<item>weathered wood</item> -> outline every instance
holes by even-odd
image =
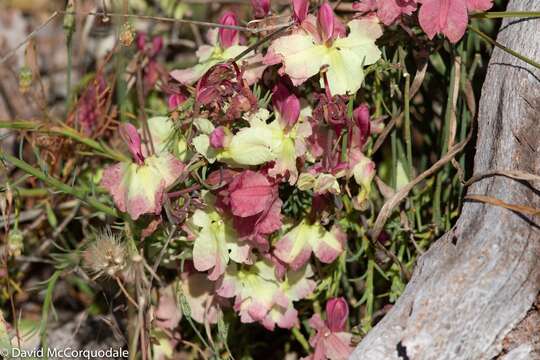
[[[518,360],[523,358],[517,355],[523,355],[524,359],[530,359],[532,354],[538,355],[540,351],[540,293],[534,305],[528,312],[524,319],[507,335],[503,341],[503,352],[495,360]]]
[[[360,343],[351,358],[365,360],[492,359],[501,352],[503,339],[525,316],[540,290],[540,217],[525,216],[490,205],[468,202],[464,207],[456,226],[436,242],[419,260],[412,278],[405,291],[391,311]],[[474,168],[475,175],[495,169],[518,170],[538,174],[540,169],[540,71],[497,48],[493,54],[482,91],[478,121],[478,134]],[[540,208],[540,193],[527,184],[502,177],[488,177],[469,187],[468,193],[495,197],[508,203]],[[497,38],[500,43],[536,61],[540,60],[540,19],[519,20],[506,19]],[[507,354],[504,359],[540,359],[540,354],[533,344],[523,344],[519,348]],[[511,11],[539,11],[539,0],[512,0],[507,9]],[[540,183],[532,186],[540,190]]]

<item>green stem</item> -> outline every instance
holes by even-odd
[[[40,323],[39,332],[41,345],[45,350],[48,348],[47,341],[47,326],[49,323],[49,312],[53,307],[52,299],[55,286],[61,274],[61,270],[56,270],[47,282],[47,290],[42,309],[42,317]],[[44,352],[47,353],[47,351]]]
[[[527,18],[540,17],[540,12],[534,11],[530,12],[526,12],[514,11],[515,12],[508,11],[503,12],[487,12],[483,13],[475,14],[471,16],[472,18],[487,19],[509,18],[510,17]]]
[[[75,16],[73,13],[66,13],[64,17],[64,21],[63,26],[66,36],[67,56],[67,87],[66,104],[66,108],[69,109],[70,102],[71,96],[71,83],[72,63],[73,35],[76,29],[76,25]],[[75,0],[68,0],[66,8],[67,11],[73,11],[75,6]]]
[[[396,129],[393,129],[390,136],[391,138],[391,143],[392,165],[392,172],[391,185],[393,189],[396,189],[397,185],[397,168],[398,164],[397,153],[397,138]]]
[[[455,74],[456,70],[455,61],[452,61],[450,76],[450,83],[448,89],[448,95],[446,103],[446,109],[444,117],[443,132],[442,130],[441,156],[444,156],[448,151],[448,141],[450,133],[450,127],[452,112],[453,97],[459,95],[453,93],[456,79]],[[442,220],[441,205],[442,186],[444,179],[446,176],[446,167],[436,176],[435,192],[433,198],[433,222],[437,225],[437,230],[443,226]]]
[[[126,156],[96,141],[81,134],[72,128],[65,126],[55,126],[47,127],[39,123],[31,121],[24,121],[4,122],[0,121],[0,128],[20,130],[33,131],[47,134],[58,135],[67,137],[98,151],[99,155],[119,161],[125,161],[129,160]]]
[[[111,216],[118,217],[118,214],[116,210],[103,204],[97,198],[86,196],[86,192],[80,189],[71,187],[39,170],[22,160],[8,154],[3,153],[0,154],[0,158],[10,163],[18,168],[42,181],[46,184],[64,193],[75,197],[86,203],[90,206]]]
[[[66,104],[66,108],[69,109],[70,102],[71,96],[71,84],[72,62],[72,49],[71,36],[68,36],[67,43],[67,85]]]
[[[49,194],[49,190],[45,188],[35,188],[31,189],[25,188],[16,188],[16,192],[18,196],[25,197],[37,197],[46,196]]]
[[[369,259],[366,273],[365,288],[363,298],[365,297],[366,306],[364,318],[362,320],[362,326],[363,330],[367,333],[372,327],[373,316],[374,302],[375,297],[374,292],[374,278],[375,264],[371,254]]]
[[[308,342],[304,335],[302,334],[298,328],[293,328],[292,331],[292,333],[295,338],[302,347],[307,353],[310,353],[310,347]]]
[[[408,173],[409,179],[413,179],[413,169],[412,148],[411,131],[410,108],[410,74],[406,72],[405,77],[404,102],[404,118],[406,151],[408,167]]]
[[[537,62],[523,55],[522,55],[511,49],[506,47],[490,37],[486,34],[479,30],[469,25],[468,28],[489,43],[514,56],[532,66],[540,70],[540,63]]]

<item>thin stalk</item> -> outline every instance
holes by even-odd
[[[529,18],[540,17],[540,12],[536,11],[527,12],[515,11],[505,11],[503,12],[487,12],[483,13],[475,14],[471,16],[472,18],[485,19],[490,19],[507,18],[511,17],[524,18]]]
[[[190,316],[186,316],[186,318],[188,322],[199,339],[204,345],[208,349],[215,352],[205,339],[193,321]]]
[[[69,35],[67,42],[67,87],[66,104],[66,108],[69,108],[70,101],[71,95],[71,84],[72,62],[72,40],[71,42],[72,37],[70,36]]]
[[[0,65],[1,65],[14,55],[15,55],[18,49],[19,49],[31,39],[35,36],[58,16],[60,12],[56,11],[50,15],[44,23],[43,23],[34,30],[28,35],[27,35],[25,39],[12,49],[5,55],[0,59]]]
[[[450,130],[452,111],[453,96],[458,96],[458,94],[452,94],[455,87],[455,80],[456,62],[452,61],[450,76],[450,83],[448,89],[448,96],[446,104],[446,109],[444,118],[444,122],[442,134],[441,145],[442,145],[441,156],[444,156],[448,150],[448,139],[450,134]],[[442,226],[441,215],[441,205],[442,185],[445,175],[446,177],[445,171],[443,171],[437,175],[436,179],[435,192],[433,198],[433,221],[438,227]]]
[[[310,353],[310,347],[308,342],[304,335],[302,334],[298,328],[293,328],[292,331],[292,333],[294,337],[297,341],[307,353]]]
[[[24,188],[15,188],[15,191],[18,196],[25,197],[37,197],[46,196],[49,194],[49,190],[45,188],[36,188],[32,189]]]
[[[410,108],[410,76],[409,72],[404,74],[405,79],[404,100],[404,124],[406,151],[408,167],[408,174],[410,179],[414,178],[413,177],[413,169],[412,148],[411,131]]]
[[[145,143],[149,154],[154,155],[155,153],[155,149],[151,133],[148,124],[148,120],[144,108],[144,97],[143,80],[141,68],[140,67],[137,71],[136,87],[137,97],[140,109],[139,110],[139,117],[143,127],[143,137],[146,141]]]
[[[116,82],[116,94],[117,100],[116,100],[119,105],[119,117],[121,123],[127,122],[127,118],[126,114],[128,110],[128,103],[127,98],[129,90],[128,82],[124,79],[125,72],[127,65],[126,55],[126,51],[125,47],[120,47],[118,51],[115,53],[114,62]],[[118,28],[121,26],[122,22],[118,22],[117,26]],[[119,35],[117,32],[117,36]]]
[[[40,324],[39,332],[41,345],[44,349],[47,349],[47,329],[49,314],[49,310],[52,309],[52,302],[54,289],[57,282],[61,274],[61,270],[56,270],[48,281],[46,294],[43,305],[42,310],[42,316]],[[47,353],[47,351],[44,352]]]
[[[138,312],[136,308],[129,301],[127,305],[128,307],[128,334],[129,360],[137,360],[138,351],[137,350],[139,342],[139,337],[138,335],[141,330],[142,325],[139,321]]]
[[[392,173],[391,184],[392,188],[396,189],[397,183],[397,168],[398,164],[397,155],[397,138],[396,129],[393,129],[391,135],[391,142],[392,164]]]
[[[78,188],[72,187],[46,174],[42,171],[35,168],[23,160],[17,158],[9,154],[1,153],[0,158],[10,163],[18,168],[42,181],[49,186],[54,188],[59,191],[77,198],[86,203],[90,206],[111,216],[118,217],[118,214],[116,210],[103,204],[96,198],[87,196],[85,191]]]
[[[71,94],[71,87],[72,65],[73,35],[75,31],[76,23],[75,19],[75,15],[71,14],[66,14],[63,25],[66,36],[67,58],[67,86],[66,105],[66,109],[68,109],[70,104]],[[74,11],[74,0],[69,0],[66,9],[68,11]]]
[[[120,289],[126,297],[131,304],[138,310],[139,310],[139,306],[135,300],[132,297],[127,290],[123,285],[119,278],[115,276],[115,279]]]
[[[374,292],[374,278],[375,264],[374,260],[370,256],[366,273],[365,287],[365,292],[366,312],[363,321],[363,330],[367,333],[371,329],[372,325],[373,318],[374,300],[375,299]]]
[[[469,25],[468,28],[489,43],[514,56],[532,66],[540,70],[540,63],[525,56],[520,54],[513,50],[501,44],[487,35],[481,31]]]
[[[243,51],[232,60],[233,62],[237,62],[245,56],[249,54],[251,52],[256,49],[261,45],[277,37],[282,33],[291,28],[293,24],[288,24],[278,28],[277,29],[261,39],[254,44],[250,46],[245,50]]]
[[[0,121],[0,128],[19,130],[32,131],[47,134],[63,136],[74,140],[91,148],[99,153],[99,155],[118,161],[125,161],[129,160],[126,156],[90,138],[86,137],[70,127],[64,126],[56,126],[48,127],[33,121],[24,121],[4,122]]]
[[[144,20],[151,20],[165,22],[191,24],[203,27],[219,28],[243,31],[253,33],[258,33],[272,30],[282,25],[269,26],[262,28],[255,28],[233,25],[227,25],[216,23],[186,19],[181,19],[165,17],[145,15],[111,12],[97,12],[93,11],[87,12],[80,12],[58,11],[59,14],[72,14],[84,16],[90,16],[88,15],[97,16],[119,18],[117,17],[125,18],[132,18]]]
[[[180,307],[183,315],[188,322],[194,332],[204,346],[211,351],[217,356],[218,352],[214,347],[210,346],[193,321],[191,317],[191,309],[183,292],[181,288],[177,288],[176,291],[177,295],[177,299],[180,304]]]

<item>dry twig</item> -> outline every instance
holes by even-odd
[[[536,216],[540,214],[540,209],[533,208],[528,206],[511,204],[505,202],[499,199],[489,196],[472,194],[465,197],[465,200],[468,200],[480,202],[500,207],[525,215]]]
[[[401,188],[393,197],[386,201],[378,215],[372,232],[372,238],[375,242],[381,233],[386,222],[390,216],[394,208],[405,199],[411,190],[422,181],[435,173],[454,158],[459,153],[463,150],[472,137],[474,127],[472,127],[466,139],[452,147],[452,149],[428,169],[406,185]]]

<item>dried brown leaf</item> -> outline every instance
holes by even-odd
[[[469,186],[474,183],[478,181],[487,177],[498,176],[502,176],[507,177],[512,179],[525,181],[530,183],[535,182],[540,182],[540,176],[526,172],[518,170],[494,170],[472,176],[469,180],[464,183],[465,186]]]
[[[522,205],[509,204],[499,199],[493,197],[482,195],[476,195],[466,195],[465,199],[484,203],[500,207],[520,213],[526,215],[530,215],[535,216],[540,214],[540,209],[538,209]]]

